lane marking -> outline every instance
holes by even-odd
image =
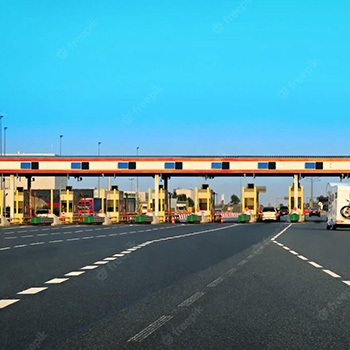
[[[90,270],[94,269],[98,267],[97,265],[88,265],[80,269],[83,270]]]
[[[21,299],[1,299],[0,302],[0,309],[2,309],[6,307],[19,301]]]
[[[312,261],[308,261],[309,264],[317,268],[322,268],[322,266]]]
[[[52,279],[48,281],[44,282],[47,284],[60,284],[70,279],[68,278],[55,278],[53,279]]]
[[[82,239],[91,239],[95,237],[93,236],[84,236],[86,237],[82,237]]]
[[[49,243],[59,243],[64,241],[62,240],[51,240],[53,241],[49,241]]]
[[[28,246],[26,245],[28,244],[23,244],[21,245],[16,245],[12,248],[20,248]]]
[[[108,261],[113,261],[117,259],[118,258],[107,257],[109,258],[102,259]]]
[[[73,241],[80,240],[80,238],[70,238],[65,241]]]
[[[108,234],[108,236],[116,236],[120,234],[117,233],[111,233],[113,234]]]
[[[305,257],[301,255],[298,255],[298,259],[299,258],[302,260],[306,261],[309,260]]]
[[[84,231],[88,232],[89,231],[93,231],[93,229],[87,229]]]
[[[130,251],[126,251],[128,250],[120,252],[123,254],[128,254],[132,252]]]
[[[145,328],[127,341],[128,342],[140,342],[146,338],[166,323],[173,318],[173,316],[169,316],[163,315],[158,319]]]
[[[224,280],[222,277],[219,277],[207,285],[207,287],[212,288],[216,287],[219,284]]]
[[[284,249],[288,251],[290,251],[290,248],[286,247],[288,246],[283,246],[283,250]]]
[[[204,295],[204,292],[197,292],[183,302],[178,305],[178,307],[187,307],[194,303],[196,301]]]
[[[2,247],[1,249],[0,247],[0,251],[5,250],[11,249],[11,247]]]
[[[105,237],[107,236],[103,234],[101,235],[97,235],[96,238],[100,238]]]
[[[34,236],[32,235],[26,235],[22,236],[22,238],[29,238]]]
[[[27,295],[27,294],[31,295],[36,294],[45,290],[49,288],[47,287],[33,287],[22,291],[16,294],[23,295]]]
[[[350,281],[347,281],[343,280],[342,282],[349,286],[350,286]]]
[[[125,255],[126,254],[114,254],[113,256],[117,257],[121,257]]]
[[[87,271],[73,271],[71,272],[70,272],[64,275],[65,276],[69,277],[72,276],[78,276],[85,273]]]
[[[300,253],[295,252],[297,251],[291,250],[290,249],[290,253],[294,255],[298,255]]]
[[[239,266],[242,266],[248,262],[246,259],[243,260],[238,263]]]
[[[4,237],[4,239],[15,239],[19,238],[16,236],[14,237]]]
[[[79,230],[75,231],[75,233],[79,233],[84,231],[82,230]]]
[[[271,241],[275,240],[287,230],[293,225],[291,224],[288,225],[288,226],[276,235],[270,239],[273,240]]]
[[[101,265],[106,264],[109,262],[107,261],[98,261],[93,264],[97,265]]]
[[[47,236],[49,234],[37,234],[38,238],[40,236]]]
[[[323,269],[322,271],[335,278],[341,278],[341,276],[327,269]]]
[[[33,246],[36,245],[40,245],[46,243],[44,242],[33,242],[35,243],[32,243],[28,244]]]

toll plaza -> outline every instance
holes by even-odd
[[[157,214],[160,223],[164,223],[166,220],[166,202],[167,192],[164,188],[164,185],[159,185],[158,190],[159,188],[158,197],[158,207],[157,209],[156,200],[156,190],[152,190],[152,207],[154,211],[158,211],[158,216]]]
[[[117,185],[112,185],[114,186],[111,186],[110,190],[106,191],[106,213],[109,218],[112,222],[113,223],[119,223],[120,221],[120,213],[122,212],[122,208],[124,203],[124,195],[123,191],[119,191],[119,189]]]
[[[244,220],[243,219],[240,221],[244,221],[248,220],[250,222],[254,222],[258,220],[258,212],[260,204],[259,203],[259,194],[262,193],[266,193],[266,187],[264,186],[256,186],[252,183],[248,183],[250,184],[247,184],[246,188],[242,187],[242,213],[250,217]]]
[[[208,184],[202,184],[200,189],[195,188],[195,195],[194,206],[195,214],[187,216],[187,221],[192,223],[196,222],[196,223],[214,222],[215,202],[215,191],[211,190]]]

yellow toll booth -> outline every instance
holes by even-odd
[[[159,221],[161,222],[165,222],[166,219],[165,214],[165,206],[166,192],[163,185],[159,185],[159,209],[158,207],[159,215],[158,213]],[[152,190],[152,207],[154,211],[155,209],[155,190]]]
[[[298,209],[300,209],[301,214],[303,215],[304,204],[303,199],[303,186],[300,186],[300,183],[298,186],[298,194],[297,192],[298,197],[298,201],[297,205],[295,205],[294,200],[294,186],[289,186],[289,209],[291,213],[295,207]]]
[[[242,212],[246,212],[247,207],[250,212],[251,210],[254,220],[258,217],[257,213],[259,209],[259,194],[262,193],[266,193],[266,186],[256,186],[253,184],[247,184],[246,188],[242,187]]]
[[[124,194],[123,192],[119,190],[117,185],[113,186],[112,185],[110,190],[106,191],[106,207],[107,215],[111,220],[114,223],[119,223],[120,219],[120,212],[122,211],[122,207]]]
[[[73,191],[72,186],[66,186],[65,190],[61,190],[60,197],[60,215],[62,219],[62,221],[64,221],[68,223],[72,223],[74,214],[73,211],[73,201],[74,195]]]
[[[14,218],[11,218],[13,223],[23,223],[24,217],[24,192],[23,187],[17,187],[15,193],[15,197]]]
[[[213,211],[215,210],[215,194],[213,190],[211,190],[208,184],[202,184],[201,188],[199,190],[195,187],[195,212],[204,212],[205,217],[207,218],[208,222],[212,222],[214,219]]]

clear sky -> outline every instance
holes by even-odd
[[[63,134],[63,154],[97,154],[97,141],[102,141],[101,154],[133,154],[138,145],[142,155],[174,154],[251,155],[287,154],[338,155],[349,154],[349,102],[350,23],[348,19],[350,3],[346,1],[306,0],[283,1],[269,0],[217,1],[79,1],[20,1],[0,0],[0,114],[4,115],[3,125],[8,127],[7,152],[59,152],[59,134]],[[228,194],[238,187],[239,179],[228,180],[214,180],[217,191]],[[264,196],[274,202],[286,180],[266,180],[271,191]],[[192,179],[183,179],[183,187],[192,186]]]

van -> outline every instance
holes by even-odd
[[[350,227],[350,184],[344,183],[329,183],[327,186],[327,194],[329,202],[327,216],[327,229],[335,230],[341,227]]]

